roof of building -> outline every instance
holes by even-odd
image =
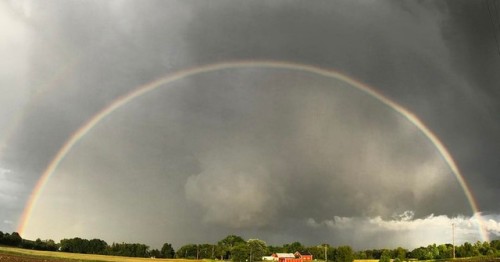
[[[295,258],[295,255],[292,253],[275,253],[276,255],[276,257],[281,258]]]
[[[298,253],[300,255],[312,255],[310,252],[306,251],[299,251],[301,252],[298,251],[294,253],[297,254]]]

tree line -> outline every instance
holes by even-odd
[[[110,245],[103,240],[97,239],[85,239],[77,237],[69,239],[63,239],[58,243],[52,240],[46,240],[36,239],[35,241],[24,239],[16,232],[9,234],[0,231],[0,245],[19,247],[29,249],[92,254],[112,255],[116,256],[170,258],[228,260],[236,262],[246,262],[261,261],[263,256],[268,256],[274,253],[292,253],[299,252],[313,255],[313,259],[337,262],[351,262],[355,259],[375,259],[381,262],[389,262],[392,258],[394,262],[407,261],[411,259],[422,260],[445,259],[453,258],[453,244],[434,244],[409,250],[401,247],[394,249],[375,249],[355,251],[348,245],[335,247],[328,244],[324,244],[312,246],[305,246],[299,242],[293,242],[279,246],[267,245],[265,241],[258,239],[244,240],[241,236],[229,235],[216,243],[194,244],[188,244],[181,246],[176,252],[170,243],[164,243],[161,249],[150,249],[148,245],[137,243],[114,243]],[[489,242],[464,243],[455,247],[455,258],[484,256],[493,257],[500,257],[500,240],[493,240]]]
[[[35,241],[22,238],[16,231],[11,234],[0,231],[0,245],[12,246],[27,249],[68,252],[72,253],[95,254],[132,257],[145,257],[168,258],[175,258],[175,252],[171,244],[167,243],[164,244],[161,250],[155,249],[150,249],[150,247],[144,244],[136,243],[113,243],[110,245],[103,240],[99,239],[93,239],[89,240],[77,237],[69,239],[63,239],[58,243],[50,239],[46,240],[36,239]]]

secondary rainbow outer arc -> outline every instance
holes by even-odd
[[[19,234],[23,234],[28,223],[35,205],[45,185],[60,163],[77,142],[83,138],[94,126],[117,109],[134,99],[143,95],[161,86],[193,75],[225,69],[244,68],[270,68],[287,69],[308,72],[323,76],[336,78],[346,82],[378,100],[403,116],[420,130],[433,144],[447,163],[452,171],[463,190],[474,214],[479,224],[479,231],[481,236],[484,241],[489,241],[489,237],[482,225],[482,218],[475,200],[469,187],[465,181],[459,169],[451,155],[443,144],[433,132],[415,115],[400,105],[381,94],[369,86],[359,81],[350,78],[336,71],[319,68],[311,65],[301,64],[290,62],[259,60],[252,60],[248,61],[241,61],[225,62],[201,66],[179,71],[153,81],[144,85],[138,87],[127,94],[118,98],[91,118],[74,133],[70,137],[49,164],[34,188],[21,217],[18,229]]]

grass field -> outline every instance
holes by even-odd
[[[71,262],[80,261],[100,261],[104,262],[117,261],[130,262],[149,261],[154,260],[150,258],[136,258],[113,256],[98,255],[88,254],[82,254],[59,252],[43,251],[31,250],[9,247],[0,246],[0,261],[43,261],[52,262],[67,261]],[[200,260],[170,259],[169,259],[153,259],[156,261],[184,262],[188,262],[202,261]],[[16,257],[20,258],[17,260],[13,259]],[[5,258],[1,257],[3,253]]]

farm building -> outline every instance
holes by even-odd
[[[312,254],[311,254],[308,252],[297,252],[299,251],[295,252],[294,254],[296,258],[300,258],[304,261],[308,260],[312,260],[313,258]]]
[[[275,253],[270,257],[272,257],[274,261],[283,262],[301,262],[312,261],[312,256],[310,253],[306,252],[296,252],[294,253]],[[265,257],[266,259],[264,260],[269,260],[269,257]]]

